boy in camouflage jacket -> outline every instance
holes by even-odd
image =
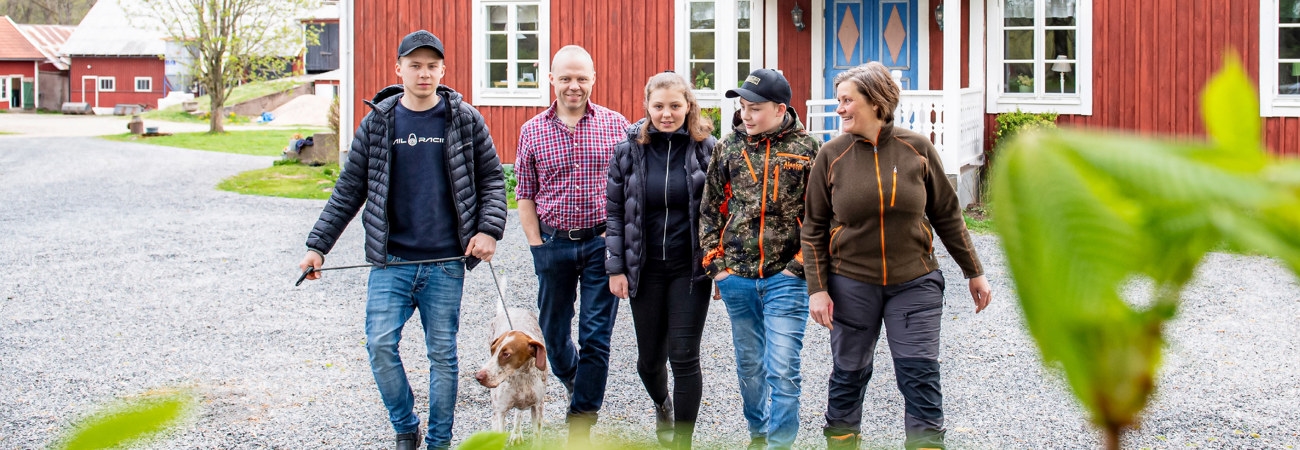
[[[740,97],[741,109],[733,120],[735,132],[716,144],[708,170],[700,214],[700,239],[706,273],[713,278],[730,315],[745,416],[751,437],[750,448],[790,448],[799,429],[800,353],[808,312],[808,299],[802,261],[799,224],[804,213],[804,189],[820,143],[806,133],[793,108],[788,107],[792,91],[784,76],[772,69],[760,69],[752,72],[741,87],[726,92],[728,98]]]

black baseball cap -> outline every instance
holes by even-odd
[[[725,97],[730,98],[741,97],[751,102],[774,102],[789,105],[792,94],[791,86],[785,77],[774,69],[763,68],[752,71],[740,87],[726,91]]]
[[[422,47],[427,47],[432,49],[437,52],[439,58],[444,58],[444,48],[440,39],[431,33],[425,30],[419,30],[406,35],[402,40],[398,49],[398,58],[403,57],[408,55],[415,50]]]

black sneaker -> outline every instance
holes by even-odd
[[[673,448],[674,426],[674,408],[671,395],[664,400],[662,404],[655,405],[656,430],[656,434],[659,444],[666,448]]]
[[[765,437],[753,437],[748,445],[746,450],[765,450],[767,446],[767,441]]]
[[[421,435],[418,429],[416,431],[408,433],[401,433],[396,435],[396,450],[416,450],[420,447]]]

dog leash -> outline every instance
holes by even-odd
[[[502,308],[506,313],[507,324],[510,329],[515,330],[509,315],[503,291],[491,261],[486,261],[488,265]],[[314,272],[321,272],[329,270],[339,270],[359,268],[372,268],[380,266],[371,264],[363,264],[359,265],[343,266],[316,269],[313,267],[308,267],[301,275],[295,283],[295,286],[300,286],[307,276]],[[440,263],[464,260],[465,256],[454,257],[413,261],[405,261],[390,263],[386,266],[394,266],[433,263]]]
[[[321,272],[331,270],[338,270],[360,268],[373,268],[381,266],[372,264],[363,264],[359,265],[343,266],[317,269],[313,267],[309,267],[304,271],[296,282],[294,286],[300,286],[307,276],[314,272]],[[394,266],[420,264],[433,263],[440,263],[464,260],[465,256],[456,257],[433,259],[414,261],[405,261],[389,263],[385,266]]]
[[[504,292],[496,275],[494,267],[490,261],[487,261],[488,266],[494,282],[500,303],[502,307],[503,314],[506,318],[509,329],[513,330],[515,329],[510,318],[507,305],[504,296]]]

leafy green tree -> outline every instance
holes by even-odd
[[[1160,140],[1098,132],[1048,130],[1020,135],[998,158],[991,189],[993,214],[1030,332],[1048,364],[1060,364],[1072,390],[1104,434],[1106,448],[1118,449],[1123,431],[1135,425],[1153,393],[1162,351],[1164,324],[1177,313],[1179,296],[1205,253],[1219,247],[1274,255],[1298,274],[1300,271],[1300,161],[1272,158],[1262,144],[1258,105],[1252,82],[1233,54],[1203,91],[1202,112],[1210,138],[1208,142]],[[1150,301],[1138,307],[1125,301],[1121,293],[1133,280],[1149,280],[1154,287]]]
[[[153,17],[162,23],[162,30],[172,41],[188,43],[194,60],[191,70],[193,77],[206,91],[210,99],[210,133],[224,132],[224,116],[220,113],[234,88],[242,82],[265,79],[268,75],[281,73],[316,38],[315,27],[305,27],[298,21],[318,4],[318,0],[139,0],[126,7],[128,14],[136,18]],[[141,20],[151,23],[155,20]]]

